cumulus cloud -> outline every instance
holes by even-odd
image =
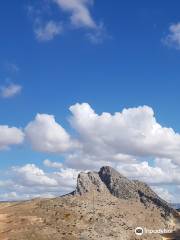
[[[9,171],[9,179],[0,181],[0,201],[5,200],[16,200],[29,199],[37,197],[53,197],[62,195],[71,192],[75,189],[76,183],[76,179],[79,171],[69,168],[65,168],[62,164],[62,167],[57,169],[57,171],[50,171],[46,172],[42,169],[38,167],[34,164],[27,164],[23,166],[18,166],[12,167]],[[51,161],[51,166],[48,168],[54,168],[54,164],[58,164]]]
[[[53,115],[43,114],[37,114],[37,115],[33,121],[29,123],[25,129],[26,137],[28,141],[32,144],[33,149],[37,150],[38,151],[54,153],[59,153],[68,151],[73,145],[73,143],[69,135],[62,126],[57,123]]]
[[[0,150],[7,149],[10,145],[14,145],[21,144],[23,142],[24,138],[24,133],[19,129],[15,127],[11,127],[4,125],[0,125]]]
[[[153,183],[158,184],[156,183],[161,183],[165,181],[167,181],[166,176],[166,175],[162,170],[162,169],[158,167],[154,167],[150,166],[148,162],[145,161],[143,162],[132,164],[121,164],[117,165],[117,168],[121,173],[130,178],[138,179],[145,182],[153,184]]]
[[[86,154],[95,155],[102,159],[109,157],[110,160],[112,156],[119,154],[126,154],[138,157],[151,157],[168,158],[172,159],[175,163],[180,164],[180,134],[177,133],[171,128],[162,127],[156,120],[154,114],[153,109],[147,106],[125,109],[121,112],[118,112],[113,115],[109,113],[105,112],[99,115],[91,108],[89,104],[84,103],[82,104],[76,104],[70,107],[72,114],[70,121],[72,126],[78,134],[79,138],[83,145],[83,149]]]
[[[10,84],[5,86],[1,86],[0,89],[0,96],[3,98],[11,98],[17,95],[21,92],[22,88],[22,86],[17,84],[12,83]]]
[[[163,43],[169,46],[173,47],[177,49],[180,49],[180,22],[172,24],[171,24],[169,28],[169,34],[163,39]]]
[[[146,161],[129,164],[127,163],[123,163],[115,165],[115,166],[121,173],[130,178],[137,179],[138,179],[151,185],[176,185],[180,184],[180,178],[179,174],[180,170],[180,166],[173,164],[170,159],[156,159],[154,162],[154,166],[150,166],[150,164]]]
[[[64,155],[65,160],[64,164],[70,168],[83,169],[97,169],[103,165],[111,165],[119,168],[123,171],[131,174],[135,173],[144,180],[149,179],[158,183],[166,181],[170,183],[175,181],[179,181],[178,176],[179,163],[180,155],[180,135],[171,128],[162,127],[155,118],[152,108],[145,106],[134,108],[125,109],[114,114],[106,113],[98,114],[86,103],[81,104],[76,104],[70,107],[71,114],[70,123],[74,130],[76,138],[72,138],[61,125],[56,122],[54,116],[45,114],[38,114],[34,120],[28,124],[25,130],[26,137],[32,145],[35,150],[43,152],[60,153]],[[50,167],[62,167],[57,163],[52,163],[48,159],[43,163]],[[147,159],[155,159],[154,166],[150,166]],[[166,175],[168,168],[172,170],[169,173],[169,179]]]
[[[75,186],[75,178],[80,170],[97,170],[104,165],[109,165],[117,169],[126,176],[133,179],[138,179],[147,183],[154,187],[162,187],[166,190],[173,185],[177,188],[180,184],[180,179],[179,175],[180,169],[180,134],[175,132],[172,128],[168,128],[160,125],[156,119],[153,109],[147,106],[142,106],[134,108],[129,108],[113,114],[104,112],[98,115],[88,103],[77,104],[70,106],[71,115],[69,119],[70,125],[73,129],[71,136],[55,119],[54,115],[42,114],[37,114],[34,120],[29,123],[25,129],[25,135],[27,140],[32,146],[34,150],[42,152],[58,154],[63,155],[63,164],[46,159],[43,163],[46,168],[54,171],[48,174],[34,165],[26,165],[20,168],[14,168],[13,175],[18,177],[21,182],[17,183],[23,186],[16,189],[10,187],[9,192],[17,192],[23,189],[23,193],[27,191],[26,188],[32,184],[36,185],[36,191],[30,194],[45,193],[51,193],[55,195],[61,192],[65,193],[70,192]],[[2,144],[0,140],[1,148],[9,145],[8,141]],[[60,192],[58,186],[62,187]],[[28,183],[25,187],[24,182]]]
[[[42,41],[49,41],[53,39],[57,36],[61,34],[63,30],[63,27],[61,23],[50,20],[51,21],[49,21],[45,23],[40,23],[36,24],[34,31],[36,36],[37,40]]]
[[[28,164],[22,167],[14,167],[13,166],[12,171],[16,178],[17,183],[23,184],[27,186],[38,186],[36,185],[42,186],[40,185],[47,186],[57,186],[57,181],[54,179],[49,177],[45,174],[43,170],[37,167],[33,164]]]
[[[53,197],[58,196],[69,193],[75,189],[77,176],[80,171],[74,169],[65,167],[60,163],[62,167],[56,162],[49,161],[45,161],[45,166],[49,168],[48,173],[38,167],[34,164],[27,164],[23,166],[19,167],[18,166],[14,167],[9,171],[10,179],[8,180],[0,181],[0,200],[12,200],[29,199],[37,197]],[[150,167],[147,163],[142,163],[141,165],[132,167],[130,164],[128,170],[128,165],[125,167],[121,166],[115,168],[127,177],[138,179],[144,181],[148,180],[148,182],[156,193],[164,199],[169,202],[178,202],[180,199],[179,190],[178,192],[179,185],[174,185],[174,191],[167,185],[153,185],[150,183],[157,181],[158,184],[158,174],[161,184],[162,177],[165,179],[166,172],[162,173],[163,170]],[[50,168],[57,168],[57,171],[50,172]],[[152,178],[156,178],[152,181],[151,180]]]
[[[74,190],[76,186],[76,180],[79,172],[80,171],[75,169],[69,168],[61,168],[60,171],[56,172],[54,172],[54,177],[58,182],[59,186],[61,186],[61,187],[69,190],[70,191]]]
[[[132,163],[137,164],[138,161],[145,162],[147,158],[160,159],[160,161],[167,163],[169,158],[175,165],[180,165],[180,134],[176,133],[172,128],[167,128],[160,125],[157,121],[154,115],[153,109],[147,106],[143,106],[135,108],[123,109],[122,112],[117,112],[113,114],[105,112],[101,114],[96,114],[89,104],[84,103],[82,104],[76,104],[70,107],[71,114],[70,123],[75,132],[75,138],[72,138],[62,126],[56,122],[54,116],[45,114],[38,114],[34,120],[28,124],[25,130],[26,137],[32,145],[34,149],[42,152],[59,153],[65,154],[65,162],[69,167],[76,166],[89,169],[89,167],[94,165],[98,166],[104,163],[112,163],[116,164],[120,162]]]

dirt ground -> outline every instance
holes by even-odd
[[[150,229],[169,227],[167,222],[161,217],[161,212],[152,205],[148,209],[138,202],[132,202],[124,200],[120,200],[111,196],[105,196],[99,195],[95,196],[95,201],[93,201],[92,196],[88,194],[84,196],[75,196],[50,199],[38,199],[30,201],[17,203],[0,203],[0,240],[97,240],[137,240],[141,239],[146,240],[159,240],[163,238],[159,235],[145,235],[141,238],[135,235],[134,230],[138,225]]]

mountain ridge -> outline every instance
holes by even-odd
[[[114,196],[120,199],[139,201],[147,207],[151,204],[153,204],[162,211],[162,216],[167,217],[172,214],[176,214],[176,211],[164,200],[157,195],[146,183],[136,180],[130,180],[114,169],[109,166],[104,166],[97,172],[87,172],[89,173],[82,172],[78,175],[77,180],[77,185],[76,189],[73,193],[74,195],[77,194],[82,195],[89,192],[96,191],[101,193],[105,193],[109,192]]]
[[[99,172],[80,172],[77,178],[77,185],[75,191],[69,194],[51,199],[36,199],[18,203],[0,204],[0,240],[8,239],[15,240],[69,240],[136,240],[140,239],[135,233],[136,227],[142,227],[148,229],[169,229],[173,231],[175,235],[179,234],[179,213],[173,209],[163,200],[146,184],[142,182],[128,179],[111,167],[105,166],[100,169]],[[159,240],[163,238],[158,232],[157,234],[143,234],[143,240]]]

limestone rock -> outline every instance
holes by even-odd
[[[104,167],[102,167],[99,172],[99,175],[101,179],[109,190],[111,194],[119,198],[125,199],[134,198],[138,199],[138,197],[139,197],[136,189],[136,185],[131,181],[119,173],[119,172],[112,168],[108,166]]]
[[[83,194],[94,191],[102,192],[106,192],[107,190],[106,186],[105,185],[101,180],[97,172],[90,172],[86,173],[82,172],[78,175],[77,182],[77,187],[75,191],[75,194],[83,195]]]
[[[161,211],[163,217],[166,217],[174,213],[174,210],[169,206],[167,202],[162,199],[145,183],[135,180],[130,180],[111,167],[107,166],[103,166],[99,172],[90,172],[86,173],[82,172],[78,175],[77,181],[77,185],[76,189],[72,194],[82,195],[86,193],[91,193],[94,191],[111,194],[119,199],[123,199],[141,202],[145,207],[150,207],[148,206],[153,205]]]

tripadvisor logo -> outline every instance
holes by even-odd
[[[142,236],[144,234],[159,234],[172,233],[172,230],[168,229],[155,229],[157,230],[153,229],[155,230],[144,228],[144,229],[141,227],[137,227],[135,230],[135,234],[139,236]]]
[[[144,231],[143,228],[139,227],[138,226],[135,230],[135,234],[140,236],[143,235]]]

